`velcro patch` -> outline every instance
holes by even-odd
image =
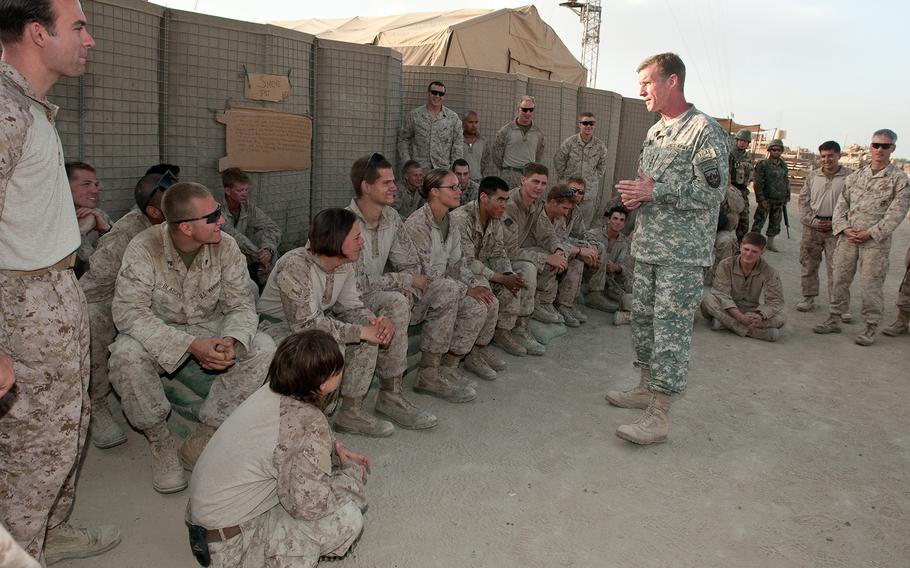
[[[707,183],[711,187],[716,189],[720,186],[721,180],[721,176],[716,161],[705,161],[699,165]]]

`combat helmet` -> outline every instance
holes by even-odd
[[[747,129],[744,128],[739,130],[736,134],[735,137],[736,140],[743,140],[751,143],[751,132]]]

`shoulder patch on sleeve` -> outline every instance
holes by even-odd
[[[721,181],[721,177],[716,160],[706,161],[699,164],[706,181],[710,187],[717,189],[719,186]]]
[[[714,147],[708,147],[703,149],[696,154],[694,158],[694,163],[701,164],[707,161],[712,160],[716,160],[718,155]]]

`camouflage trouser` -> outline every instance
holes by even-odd
[[[131,423],[140,430],[147,429],[166,420],[171,408],[160,379],[166,372],[142,344],[129,335],[121,333],[113,344],[109,362],[110,380],[120,397],[124,412]],[[276,348],[273,339],[264,333],[258,331],[253,338],[249,351],[237,342],[235,349],[237,357],[235,365],[216,375],[208,395],[199,410],[199,421],[208,425],[217,428],[237,406],[264,383],[271,360]],[[177,368],[186,364],[199,365],[186,353]],[[192,326],[188,326],[187,332],[193,334]],[[202,337],[212,337],[208,330]]]
[[[212,568],[312,568],[316,566],[321,556],[343,556],[356,540],[363,528],[363,514],[356,504],[348,500],[335,511],[317,520],[299,520],[294,518],[279,504],[263,514],[240,525],[241,534],[225,541],[209,544]]]
[[[624,294],[631,293],[631,288],[632,278],[623,272],[607,273],[606,266],[604,262],[595,270],[585,267],[585,274],[589,275],[588,288],[588,292],[601,292],[610,297],[620,297]]]
[[[593,227],[595,220],[599,225],[600,221],[598,213],[600,196],[601,192],[599,179],[597,182],[590,185],[586,185],[586,193],[585,198],[578,207],[579,213],[584,222],[586,227]]]
[[[465,296],[459,301],[457,316],[449,351],[457,355],[464,355],[471,351],[474,345],[488,345],[492,339],[498,318],[499,302],[494,298],[493,304],[487,305],[471,296]]]
[[[556,302],[561,305],[573,306],[577,296],[585,266],[580,259],[574,258],[569,260],[567,270],[558,274],[549,267],[538,274],[537,285],[537,291],[535,301],[543,305],[550,305]]]
[[[906,270],[899,289],[897,303],[896,303],[898,310],[905,312],[910,312],[910,266],[908,266]]]
[[[804,225],[801,239],[800,248],[801,277],[802,295],[806,297],[816,297],[819,293],[819,278],[818,273],[823,254],[826,267],[828,300],[831,301],[833,297],[833,261],[837,240],[831,231],[820,231]]]
[[[520,186],[521,171],[510,169],[504,168],[499,172],[498,176],[505,181],[510,189],[516,188]]]
[[[721,322],[725,328],[732,331],[738,335],[745,337],[750,329],[728,314],[726,310],[721,307],[720,302],[714,294],[708,294],[703,300],[700,307],[702,315],[706,318],[714,318]],[[782,328],[786,322],[786,316],[782,311],[768,319],[764,319],[757,327],[761,329],[776,328]]]
[[[104,399],[112,390],[108,374],[108,365],[109,349],[116,337],[117,332],[112,320],[111,303],[89,303],[88,309],[91,343],[91,377],[89,389],[89,393],[92,401]]]
[[[378,348],[378,354],[376,359],[375,374],[382,379],[392,378],[403,375],[407,367],[408,333],[408,328],[410,317],[410,303],[400,292],[386,291],[376,291],[362,295],[363,302],[375,315],[387,317],[395,327],[395,333],[389,345]]]
[[[499,302],[499,315],[497,327],[508,330],[513,330],[517,317],[528,317],[533,313],[535,297],[537,288],[537,268],[533,263],[522,261],[512,261],[512,268],[515,274],[521,276],[526,286],[516,296],[503,287],[495,284],[493,288]]]
[[[633,298],[631,320],[633,348],[636,354],[635,367],[651,369],[650,388],[668,394],[685,392],[694,315],[702,296],[703,268],[698,266],[661,266],[637,261],[634,273]]]
[[[781,224],[783,216],[783,209],[787,204],[769,203],[769,209],[762,208],[761,206],[757,206],[754,216],[751,231],[761,233],[763,227],[767,217],[768,225],[766,236],[770,238],[779,234],[781,230]]]
[[[89,324],[85,299],[73,271],[54,271],[42,275],[18,277],[0,273],[0,347],[12,360],[16,384],[0,401],[0,521],[26,550],[37,558],[42,555],[46,529],[56,527],[66,519],[72,509],[78,467],[89,424],[90,400],[87,393],[89,381]]]
[[[890,238],[882,244],[869,245],[874,241],[868,241],[862,245],[853,244],[842,234],[838,239],[834,257],[833,279],[834,283],[833,298],[829,310],[832,315],[844,314],[849,308],[850,286],[859,264],[861,292],[862,296],[861,316],[865,322],[877,324],[881,321],[883,309],[883,285],[889,266]]]
[[[747,186],[743,184],[739,185],[735,184],[733,185],[741,192],[745,205],[743,210],[739,213],[738,222],[735,230],[737,241],[741,241],[743,236],[749,231],[749,216],[750,212],[749,199],[750,193]]]
[[[451,345],[461,300],[465,297],[465,285],[447,278],[432,279],[428,284],[426,293],[421,296],[411,311],[410,324],[414,325],[423,323],[420,348],[422,352],[440,354],[448,352]]]

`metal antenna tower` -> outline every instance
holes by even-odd
[[[568,8],[578,15],[584,27],[584,32],[582,40],[582,64],[588,69],[588,87],[594,88],[596,81],[599,51],[601,20],[601,0],[588,0],[584,2],[573,1],[561,2],[560,6]]]

